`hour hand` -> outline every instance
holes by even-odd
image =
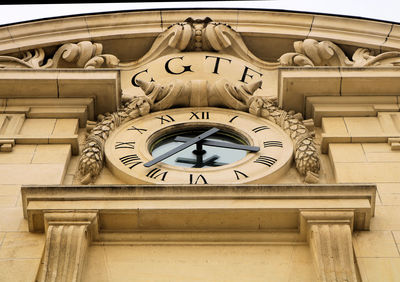
[[[173,149],[163,154],[144,164],[145,167],[149,167],[183,150],[200,141],[214,134],[219,131],[219,129],[214,127],[199,135],[195,137],[189,139],[184,143]]]

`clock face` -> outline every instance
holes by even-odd
[[[105,150],[107,165],[113,174],[129,184],[141,184],[145,183],[162,184],[232,184],[255,183],[272,183],[290,167],[293,153],[293,145],[290,139],[279,126],[262,118],[238,111],[218,108],[179,108],[153,113],[126,123],[122,125],[111,134],[106,143]]]

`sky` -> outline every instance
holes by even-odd
[[[270,0],[268,1],[196,1],[166,2],[147,2],[101,3],[67,4],[41,4],[25,5],[21,4],[15,5],[0,5],[0,25],[53,17],[66,16],[101,12],[152,9],[185,8],[246,8],[295,11],[343,15],[382,20],[392,22],[400,23],[400,0],[335,0],[331,1],[327,0]]]

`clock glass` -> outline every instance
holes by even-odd
[[[199,168],[216,167],[226,165],[242,159],[247,155],[248,151],[238,148],[231,148],[237,145],[248,145],[244,138],[223,130],[221,130],[201,141],[194,144],[163,160],[162,162],[171,165],[185,167]],[[210,129],[206,127],[188,130],[181,130],[160,138],[153,143],[150,148],[151,155],[155,158],[160,156],[173,149],[179,146],[185,142],[205,132]]]

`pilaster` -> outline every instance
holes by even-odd
[[[318,281],[325,282],[357,282],[357,277],[354,260],[352,240],[352,231],[354,215],[353,211],[303,211],[301,215],[305,221],[306,233],[317,274]]]
[[[97,224],[97,213],[93,212],[59,212],[55,213],[45,213],[44,216],[46,227],[46,240],[41,262],[36,279],[39,282],[62,281],[80,281],[82,270],[84,266],[88,246],[92,238],[96,236]]]

